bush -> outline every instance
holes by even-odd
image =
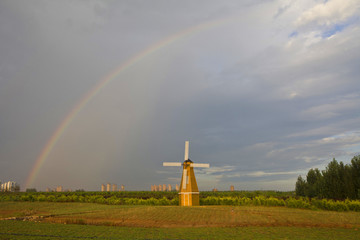
[[[285,206],[285,201],[282,199],[275,198],[273,197],[269,197],[265,202],[266,206]]]
[[[29,194],[25,194],[21,196],[20,199],[22,201],[31,201],[31,202],[35,201],[35,200],[32,194],[27,195]]]
[[[170,202],[167,198],[163,197],[163,198],[159,200],[159,205],[170,205]]]
[[[219,205],[218,202],[218,198],[214,197],[208,197],[204,198],[200,198],[200,204],[203,205]]]
[[[252,199],[251,199],[247,197],[242,197],[244,198],[239,198],[239,205],[241,206],[245,206],[252,205]]]
[[[253,200],[253,204],[256,206],[265,206],[266,199],[265,197],[260,195],[261,196],[256,196]]]
[[[38,201],[42,202],[47,201],[47,197],[45,195],[41,194],[35,197],[36,201]]]
[[[325,210],[336,211],[349,211],[349,208],[347,202],[330,200],[324,199],[321,200],[313,201],[313,203],[317,208]]]
[[[302,198],[298,199],[292,198],[288,198],[285,202],[287,207],[294,208],[311,209],[311,207],[310,203],[305,200]]]
[[[348,207],[349,210],[352,211],[358,211],[359,213],[360,209],[360,201],[358,201],[352,200],[352,201],[347,199],[345,202]]]

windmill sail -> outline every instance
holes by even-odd
[[[182,189],[186,189],[187,181],[187,169],[185,169],[183,170],[182,183]]]
[[[189,141],[186,141],[185,144],[185,150],[184,159],[185,161],[189,159]]]
[[[178,162],[163,162],[163,166],[177,166],[177,167],[182,165],[182,163]]]
[[[193,163],[189,165],[192,167],[197,167],[208,168],[211,166],[209,164],[201,163]]]

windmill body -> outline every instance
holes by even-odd
[[[183,169],[179,192],[179,202],[180,206],[199,206],[199,192],[194,172],[194,167],[209,167],[209,164],[197,164],[192,162],[189,158],[189,141],[185,141],[185,152],[184,161],[182,164],[178,162],[164,162],[162,166],[183,166]]]

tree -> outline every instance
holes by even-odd
[[[352,169],[351,165],[345,165],[344,168],[344,198],[356,199],[357,195],[357,192],[355,186],[355,179],[352,175]]]
[[[324,177],[324,193],[325,197],[335,199],[341,199],[343,198],[342,194],[342,190],[343,184],[340,175],[340,166],[338,162],[334,159],[327,165],[326,170],[322,172],[322,173]]]
[[[306,196],[306,192],[307,184],[303,178],[299,175],[297,179],[295,190],[297,196]]]
[[[356,198],[360,198],[360,155],[356,155],[358,156],[354,156],[351,161],[351,175],[353,180],[354,188],[355,193],[354,193]]]
[[[307,180],[306,196],[311,197],[322,197],[323,195],[323,177],[320,171],[316,167],[315,171],[314,169],[310,169],[307,175],[306,181]]]
[[[317,177],[315,171],[312,169],[311,168],[308,172],[306,179],[307,182],[307,186],[305,192],[306,196],[310,197],[311,198],[316,196],[317,194],[315,187],[315,185],[317,181]]]

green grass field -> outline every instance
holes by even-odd
[[[0,239],[133,239],[360,239],[360,212],[338,212],[291,209],[283,207],[266,207],[244,206],[240,207],[222,206],[181,207],[175,206],[132,206],[106,205],[87,203],[60,203],[38,202],[0,202]],[[16,216],[19,220],[3,220]]]

